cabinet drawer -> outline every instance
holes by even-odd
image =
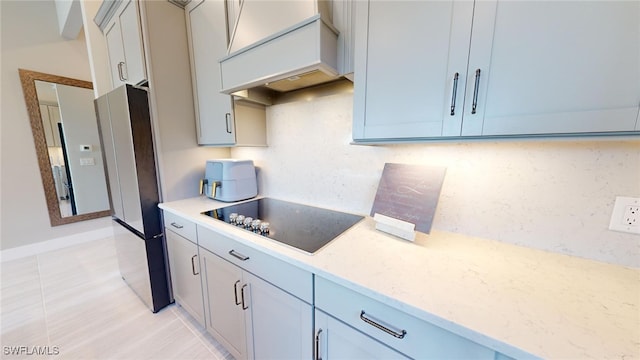
[[[316,275],[315,288],[315,303],[316,307],[398,351],[412,358],[443,358],[494,359],[494,351],[450,332],[426,322],[413,317],[396,309],[320,277]]]
[[[312,274],[306,271],[278,259],[274,258],[255,249],[244,245],[232,239],[201,226],[197,226],[199,245],[226,260],[259,277],[310,304],[312,303],[313,295],[313,289]]]
[[[196,244],[197,244],[196,225],[192,222],[184,218],[174,214],[167,211],[163,211],[164,221],[164,226],[168,229],[178,234]]]

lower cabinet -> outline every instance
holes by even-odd
[[[237,359],[311,359],[312,306],[294,296],[213,253],[201,248],[205,286],[208,301],[206,322],[208,331]],[[251,258],[235,252],[238,256]]]
[[[338,333],[326,332],[329,337],[325,352],[328,358],[333,354],[338,358],[358,358],[358,354],[362,354],[361,358],[367,358],[367,352],[375,352],[373,358],[401,358],[405,356],[417,359],[494,359],[496,355],[495,351],[432,324],[419,319],[359,293],[318,276],[315,277],[315,309],[330,315],[325,326],[338,328]],[[320,316],[316,321],[316,336],[321,340],[325,331],[318,320],[324,318]],[[378,350],[372,351],[375,346]]]
[[[204,314],[203,295],[200,271],[200,263],[198,253],[198,245],[166,228],[166,238],[170,264],[170,268],[173,291],[176,302],[180,305],[202,325],[204,326]]]
[[[396,351],[376,340],[330,316],[321,311],[315,310],[315,329],[314,350],[315,354],[314,359],[332,360],[337,359],[410,359]]]
[[[238,360],[253,359],[321,359],[325,360],[344,359],[474,359],[509,360],[505,355],[425,321],[322,277],[309,272],[237,241],[222,234],[203,227],[169,212],[165,212],[166,235],[174,294],[177,303],[202,324],[210,334]]]
[[[237,360],[248,359],[247,340],[251,338],[249,313],[247,312],[249,305],[248,290],[243,278],[243,270],[206,250],[201,248],[204,276],[204,287],[208,301],[207,306],[206,328]]]

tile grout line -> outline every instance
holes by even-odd
[[[44,287],[42,276],[41,266],[40,259],[40,255],[36,255],[36,260],[38,272],[38,277],[40,285],[40,291],[42,300],[42,304],[44,316],[45,327],[47,338],[47,346],[53,346],[51,343],[49,324],[45,298]]]

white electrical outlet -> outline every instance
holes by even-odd
[[[613,211],[610,222],[609,229],[611,230],[631,233],[640,234],[640,198],[627,197],[617,196],[615,202]]]

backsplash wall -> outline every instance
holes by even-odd
[[[604,139],[568,139],[456,142],[376,146],[351,145],[352,94],[341,94],[272,106],[267,111],[268,148],[232,148],[232,157],[253,159],[260,169],[259,182],[261,195],[367,215],[371,208],[380,176],[385,162],[445,166],[447,171],[433,225],[434,229],[465,234],[627,266],[640,267],[640,236],[609,231],[608,226],[616,195],[640,197],[640,140]]]

